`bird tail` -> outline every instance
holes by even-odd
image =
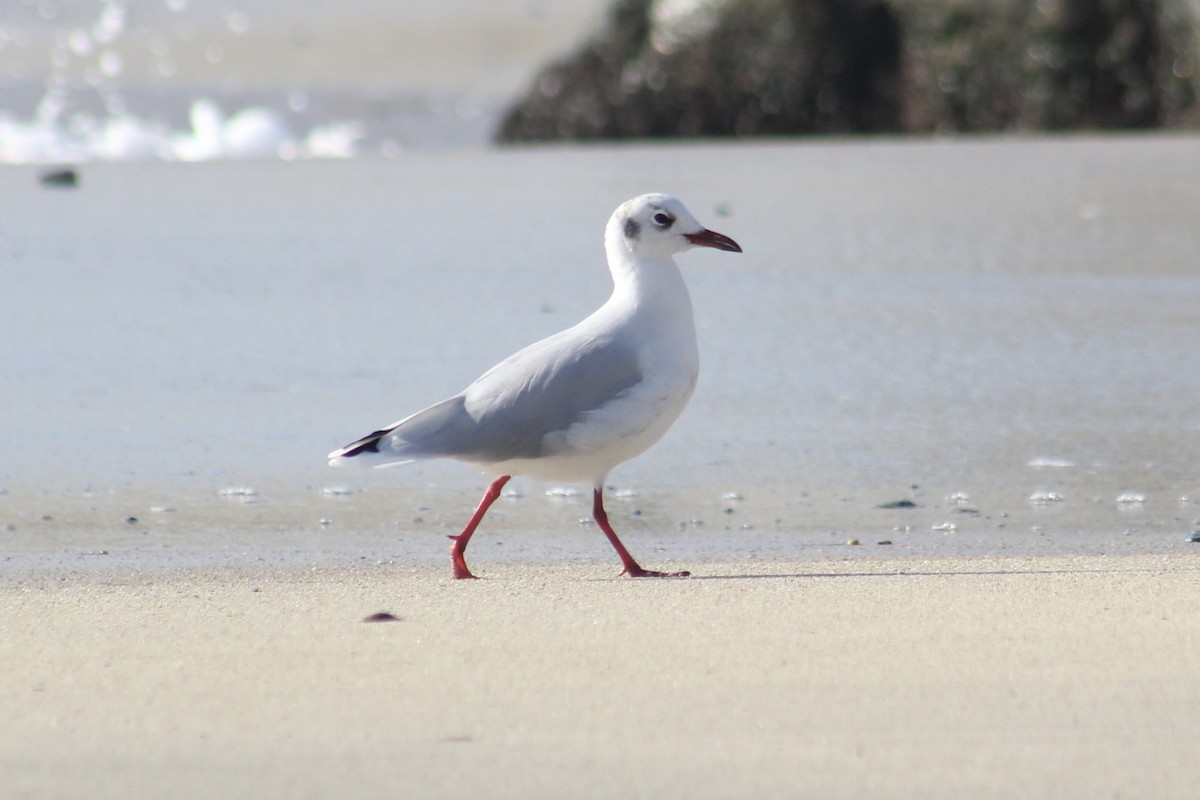
[[[436,437],[449,428],[452,432],[467,417],[461,395],[432,406],[386,427],[375,431],[329,454],[330,466],[343,466],[352,462],[361,465],[379,467],[393,466],[427,458],[454,457],[458,451],[452,445],[448,450],[443,442],[438,442]]]
[[[376,466],[380,460],[369,456],[382,456],[380,444],[384,438],[394,431],[396,426],[390,426],[376,431],[330,453],[328,457],[330,466],[338,467],[350,464],[352,459],[363,457],[357,462],[362,465]]]

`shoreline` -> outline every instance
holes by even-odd
[[[0,567],[9,575],[48,573],[56,571],[170,573],[176,570],[257,568],[345,568],[367,564],[417,568],[446,566],[445,537],[459,532],[477,498],[476,487],[398,482],[394,487],[366,489],[338,483],[333,491],[280,492],[265,488],[252,494],[120,492],[64,496],[16,491],[0,496]],[[710,562],[809,558],[856,562],[1005,557],[1187,556],[1200,550],[1193,538],[1197,523],[1193,502],[1165,505],[1156,497],[1138,505],[1064,501],[1039,505],[1015,496],[1004,506],[983,495],[966,505],[956,496],[931,491],[891,509],[882,490],[851,492],[804,492],[800,499],[753,493],[729,498],[717,491],[651,486],[642,491],[609,492],[611,521],[636,557],[668,561],[694,572]],[[486,574],[528,564],[617,565],[612,549],[592,522],[585,492],[545,495],[542,484],[525,481],[514,494],[501,497],[473,542],[469,561]]]

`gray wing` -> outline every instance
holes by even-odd
[[[403,459],[449,457],[477,463],[495,463],[516,459],[535,458],[547,454],[546,436],[564,430],[585,419],[588,413],[621,396],[642,380],[636,350],[608,338],[595,339],[565,347],[559,336],[549,338],[515,354],[488,371],[461,394],[430,407],[389,428],[374,433],[343,449],[343,457],[367,452],[386,453]]]

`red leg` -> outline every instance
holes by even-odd
[[[685,577],[690,576],[690,572],[686,571],[671,573],[645,570],[636,562],[623,545],[609,523],[603,504],[602,487],[596,487],[594,491],[593,517],[607,537],[623,563],[624,568],[622,573],[631,577]]]
[[[448,537],[453,541],[449,549],[451,557],[453,573],[456,579],[472,579],[476,578],[467,567],[465,560],[465,551],[471,537],[490,506],[500,495],[502,488],[510,479],[511,475],[503,475],[494,481],[489,487],[483,496],[474,513],[460,534]]]

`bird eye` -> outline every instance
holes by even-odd
[[[662,211],[655,213],[652,219],[655,225],[661,228],[668,228],[674,221],[674,217]]]

